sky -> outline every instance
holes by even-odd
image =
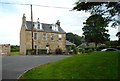
[[[0,0],[0,2],[20,3],[23,4],[35,4],[47,6],[51,6],[49,7],[33,6],[33,21],[37,21],[38,17],[41,23],[47,23],[52,24],[56,23],[57,20],[60,20],[62,29],[66,32],[71,32],[80,36],[82,36],[83,31],[82,30],[83,26],[83,22],[85,22],[85,20],[91,15],[88,13],[83,12],[85,11],[71,11],[75,5],[74,3],[78,0]],[[20,32],[22,21],[22,17],[25,12],[26,18],[26,20],[29,21],[31,20],[30,9],[30,5],[21,5],[13,4],[15,5],[7,4],[0,4],[0,24],[1,22],[0,31],[0,44],[4,44],[19,45]],[[118,28],[113,28],[109,27],[108,30],[109,28],[110,39],[113,40],[118,40],[118,38],[116,36],[117,31],[118,33]],[[53,8],[53,6],[58,7],[66,7],[64,8]]]

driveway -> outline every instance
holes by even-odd
[[[63,59],[70,56],[66,55],[46,55],[38,56],[34,56],[30,55],[32,56],[3,56],[2,59],[2,79],[16,79],[25,71],[37,66],[48,63],[56,61]]]

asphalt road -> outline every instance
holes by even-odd
[[[67,55],[45,55],[41,56],[3,56],[2,59],[2,79],[16,79],[25,71],[37,66],[48,63],[63,59],[63,58],[70,57]]]

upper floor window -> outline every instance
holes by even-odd
[[[54,35],[52,33],[50,38],[52,39],[50,40],[54,40]]]
[[[62,35],[59,34],[58,36],[58,40],[62,40]]]
[[[43,40],[47,40],[47,38],[46,33],[43,33],[42,38]]]
[[[38,38],[38,33],[36,32],[34,32],[34,39],[37,40]]]

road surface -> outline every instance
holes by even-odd
[[[21,74],[27,70],[28,70],[34,67],[44,64],[56,61],[63,59],[70,56],[66,55],[46,55],[38,56],[34,56],[30,55],[32,56],[3,56],[2,59],[2,79],[17,79]]]

